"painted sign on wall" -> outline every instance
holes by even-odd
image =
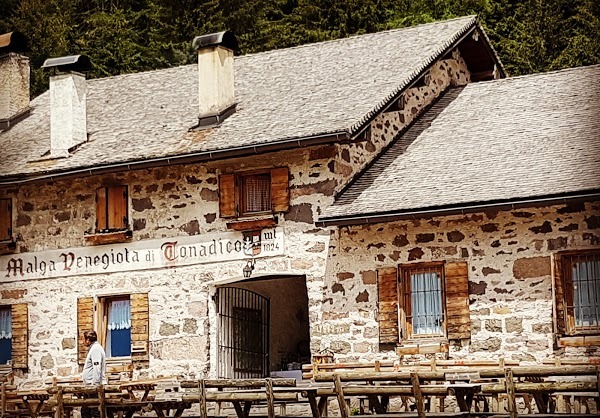
[[[252,257],[257,258],[284,255],[284,235],[282,227],[249,233],[235,232],[158,239],[119,244],[65,249],[40,252],[16,254],[0,257],[0,282],[6,282],[35,279],[115,272],[141,270],[240,260]]]

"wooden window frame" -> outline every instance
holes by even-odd
[[[0,226],[2,226],[4,220],[8,228],[8,232],[6,237],[2,237],[0,234],[0,243],[9,243],[13,241],[13,213],[12,211],[13,207],[13,203],[11,198],[0,198]],[[6,207],[6,212],[2,209]]]
[[[271,170],[257,170],[255,171],[244,172],[236,174],[236,203],[238,215],[240,217],[248,217],[265,215],[273,213],[273,207],[271,191],[272,177]],[[268,191],[269,195],[269,209],[258,211],[248,211],[244,210],[247,204],[245,197],[246,186],[246,182],[248,178],[263,176],[268,175],[269,179],[269,187]]]
[[[399,328],[403,337],[402,340],[407,342],[432,341],[447,340],[447,334],[446,323],[447,319],[446,298],[444,261],[437,261],[433,262],[411,263],[398,265],[398,291],[399,313]],[[410,273],[420,270],[434,270],[440,275],[442,312],[443,316],[442,329],[441,334],[434,334],[414,335],[411,318],[412,298],[412,291],[410,285]]]
[[[110,303],[117,301],[122,301],[126,300],[131,302],[131,295],[127,294],[120,294],[122,295],[99,296],[97,299],[97,318],[98,340],[107,353],[108,352],[108,348],[106,344],[108,337],[108,310]],[[129,349],[130,352],[128,356],[108,357],[107,355],[107,360],[127,360],[131,359],[131,345]],[[130,320],[131,322],[131,315]]]
[[[600,325],[583,329],[579,328],[575,325],[574,304],[574,290],[573,279],[571,275],[571,264],[574,257],[593,256],[600,257],[600,249],[595,248],[591,249],[571,250],[558,252],[553,254],[553,295],[555,331],[559,337],[564,336],[593,336],[600,335]]]
[[[219,176],[219,214],[220,218],[233,220],[228,223],[228,228],[243,230],[250,228],[249,222],[263,221],[261,225],[255,224],[250,225],[253,229],[272,227],[276,224],[275,214],[289,211],[290,200],[289,179],[289,170],[287,166],[243,171],[234,173],[224,173]],[[245,201],[245,179],[260,175],[269,175],[270,179],[269,184],[269,209],[261,211],[247,211]]]
[[[126,231],[130,230],[129,221],[129,191],[127,185],[113,185],[111,186],[105,186],[101,187],[96,190],[96,221],[95,234],[102,234]],[[122,221],[122,226],[116,227],[111,225],[111,212],[110,214],[111,204],[115,191],[118,193],[118,189],[124,189],[122,205],[124,202],[124,213]],[[104,191],[104,202],[100,201],[101,197],[100,198],[101,191]],[[115,207],[113,202],[112,206]]]

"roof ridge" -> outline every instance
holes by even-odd
[[[477,19],[477,15],[468,15],[466,16],[457,17],[449,19],[437,20],[432,22],[422,23],[417,25],[398,28],[388,29],[360,34],[354,34],[349,36],[321,41],[307,43],[305,44],[282,48],[273,49],[254,53],[247,54],[236,57],[237,59],[241,59],[258,55],[262,55],[274,53],[278,53],[284,51],[293,50],[326,44],[337,43],[361,37],[372,36],[416,29],[425,26],[430,26],[461,20],[469,21]]]
[[[405,89],[424,71],[430,66],[450,47],[464,35],[474,26],[481,27],[478,23],[478,19],[476,15],[472,15],[464,19],[468,21],[454,35],[443,43],[442,46],[426,59],[416,68],[411,73],[406,79],[381,101],[369,112],[363,116],[360,120],[351,125],[348,130],[351,135],[357,134],[364,126],[373,115],[379,113],[385,106]]]
[[[496,79],[480,81],[476,83],[468,83],[471,85],[477,85],[491,83],[509,82],[526,78],[533,78],[562,73],[569,72],[576,72],[581,71],[587,69],[600,69],[600,64],[593,64],[589,65],[584,65],[576,67],[572,67],[542,72],[512,76],[500,79]]]

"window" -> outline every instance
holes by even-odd
[[[87,330],[93,329],[97,331],[100,344],[104,347],[107,358],[127,358],[127,360],[145,362],[149,361],[149,318],[148,293],[136,293],[129,295],[90,297],[79,298],[77,307],[78,333],[79,337]],[[83,343],[83,339],[79,338],[78,353],[79,364],[83,364],[88,350]]]
[[[96,196],[96,233],[100,233],[120,231],[128,229],[128,197],[127,186],[114,186],[110,187],[105,187],[97,189]]]
[[[269,171],[268,173],[253,174],[240,176],[241,186],[240,192],[241,210],[242,215],[258,213],[271,211],[271,196],[270,192],[271,186],[271,175]]]
[[[379,339],[382,344],[394,344],[424,339],[453,340],[470,338],[470,316],[468,292],[468,270],[466,262],[439,262],[403,264],[395,267],[378,268],[378,305]]]
[[[131,355],[131,308],[129,296],[118,298],[107,298],[101,299],[101,325],[99,328],[104,331],[101,338],[107,357],[125,357]]]
[[[0,306],[0,365],[11,364],[13,369],[18,368],[27,369],[28,365],[28,305],[24,303],[8,305]]]
[[[12,203],[11,199],[5,198],[0,200],[0,242],[12,240]]]
[[[556,254],[555,275],[555,298],[557,331],[561,334],[574,335],[599,333],[600,329],[600,250],[591,250],[589,251],[565,252]]]
[[[289,208],[289,171],[287,167],[281,167],[268,170],[231,174],[224,174],[219,177],[219,197],[220,217],[225,218],[230,218],[280,212],[286,212]]]
[[[401,305],[404,315],[406,335],[408,339],[413,338],[440,336],[445,336],[445,318],[443,276],[443,262],[434,265],[426,264],[409,265],[401,267],[400,285],[402,301]]]
[[[8,364],[12,359],[12,321],[11,308],[8,306],[1,306],[0,309],[0,365]]]

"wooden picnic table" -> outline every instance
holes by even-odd
[[[143,402],[147,400],[150,392],[156,390],[157,383],[153,381],[143,382],[144,381],[137,382],[134,381],[125,383],[119,385],[119,388],[127,393],[129,398],[134,401],[141,401]],[[143,392],[142,396],[137,396],[136,392]]]
[[[25,411],[29,417],[36,418],[42,414],[47,415],[51,415],[50,412],[43,413],[50,395],[46,391],[40,390],[31,390],[27,391],[18,391],[17,396],[13,401],[19,411]],[[17,415],[23,415],[21,412]],[[9,415],[10,411],[8,411]]]

